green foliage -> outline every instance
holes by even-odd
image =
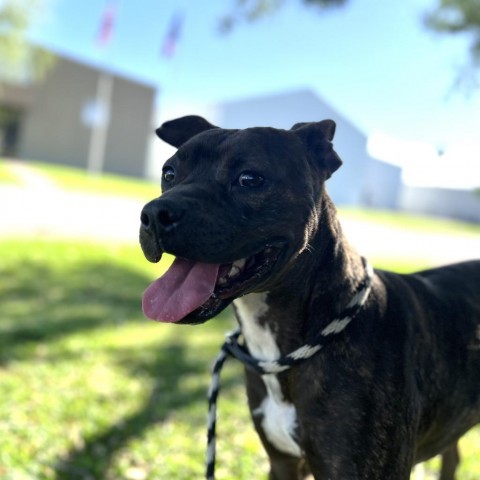
[[[443,34],[462,34],[467,35],[471,38],[470,50],[471,64],[466,66],[460,71],[456,81],[456,88],[461,87],[468,93],[479,87],[480,83],[478,72],[480,68],[480,0],[438,0],[439,4],[425,16],[425,23],[428,28]]]
[[[234,5],[231,12],[223,17],[220,23],[220,30],[224,32],[230,32],[239,21],[245,21],[250,22],[255,21],[268,15],[274,13],[282,7],[286,0],[234,0]],[[317,7],[324,9],[325,8],[341,6],[345,4],[349,0],[301,0],[305,5]]]
[[[53,55],[42,48],[33,46],[26,40],[26,32],[34,16],[38,14],[42,6],[42,0],[4,0],[0,5],[0,80],[7,82],[12,82],[20,80],[28,80],[41,77],[53,63],[54,59]]]
[[[427,15],[426,20],[428,26],[440,32],[451,33],[463,33],[467,32],[473,34],[472,52],[477,60],[480,60],[480,0],[440,0],[439,5]]]
[[[463,89],[466,93],[470,93],[480,86],[478,71],[480,67],[480,0],[437,0],[438,4],[424,16],[425,24],[428,28],[441,33],[457,34],[461,33],[470,35],[472,39],[471,46],[471,65],[467,65],[458,72],[454,87]],[[288,0],[233,0],[233,6],[230,12],[222,17],[220,21],[220,32],[229,33],[235,26],[242,22],[253,22],[266,16],[275,14]],[[350,0],[299,0],[306,6],[316,7],[319,12],[329,8],[344,6]]]

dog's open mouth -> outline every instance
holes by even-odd
[[[144,293],[142,304],[144,314],[150,319],[162,322],[180,322],[190,315],[193,322],[207,320],[221,311],[235,298],[243,294],[254,286],[259,284],[276,263],[281,250],[277,247],[267,246],[260,252],[249,257],[240,259],[228,264],[217,264],[203,263],[177,257],[167,272],[148,287]]]

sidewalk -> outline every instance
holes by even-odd
[[[68,191],[59,188],[46,177],[22,164],[14,164],[13,172],[21,179],[21,186],[0,184],[0,236],[52,236],[64,238],[74,238],[133,243],[138,241],[139,218],[143,205],[142,201],[129,198]]]
[[[0,236],[37,236],[79,239],[92,239],[97,241],[138,244],[139,217],[144,201],[123,197],[71,192],[58,188],[48,179],[34,172],[26,166],[19,164],[15,171],[22,181],[22,186],[4,185],[0,184]],[[400,230],[377,224],[365,223],[353,220],[342,221],[346,235],[350,242],[360,253],[368,258],[383,258],[393,256],[399,259],[418,259],[435,265],[476,258],[480,258],[480,236],[456,235],[441,235]]]
[[[474,259],[480,259],[480,235],[441,235],[434,233],[407,231],[378,224],[366,224],[360,221],[350,220],[341,222],[346,236],[357,251],[367,258],[385,258],[392,257],[396,259],[417,259],[423,263],[438,265]]]

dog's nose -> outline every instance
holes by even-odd
[[[174,203],[165,201],[160,199],[156,199],[148,203],[143,209],[141,213],[141,225],[143,229],[156,231],[158,229],[165,230],[169,230],[175,227],[184,215],[185,211],[182,207]]]

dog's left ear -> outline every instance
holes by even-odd
[[[155,131],[158,137],[171,145],[177,148],[196,135],[204,131],[218,128],[210,123],[202,117],[193,115],[181,117],[164,123]]]
[[[342,165],[342,161],[334,150],[331,142],[335,133],[336,125],[333,120],[325,120],[318,122],[314,122],[298,123],[293,126],[291,130],[297,134],[313,155],[327,171],[328,178]]]

